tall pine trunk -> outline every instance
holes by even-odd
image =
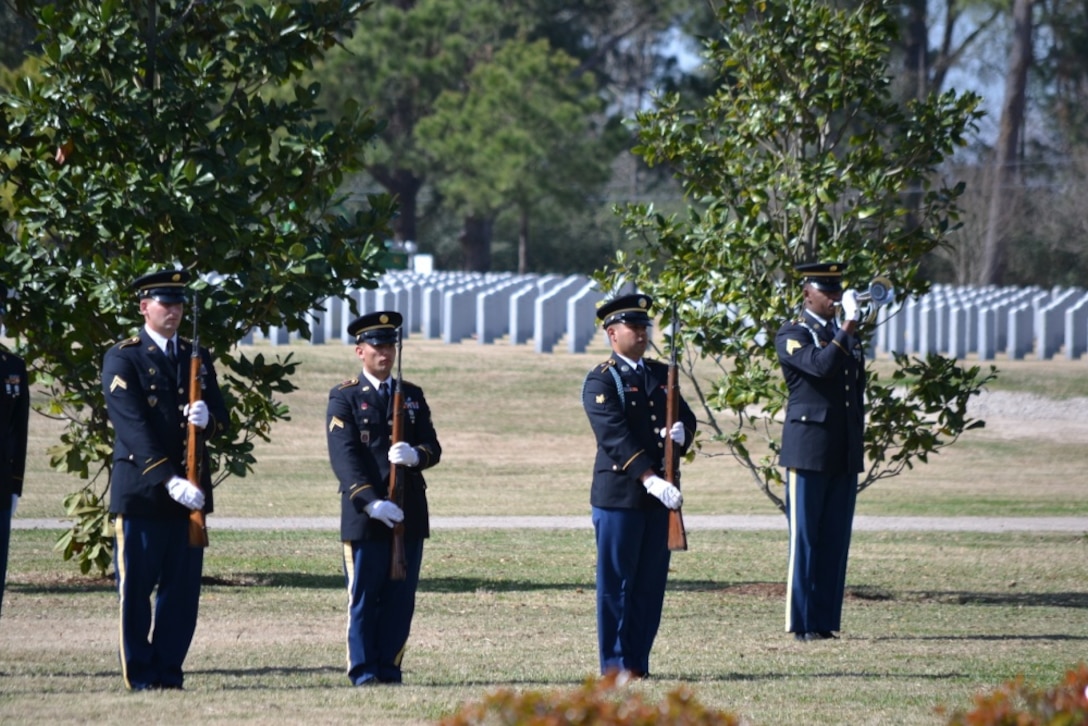
[[[1016,207],[1018,193],[1015,185],[1018,164],[1017,153],[1025,113],[1027,74],[1032,62],[1032,49],[1033,23],[1032,18],[1033,0],[1013,0],[1013,34],[1004,99],[994,160],[994,170],[978,284],[1001,284],[1007,262],[1007,240],[1003,233],[1010,211]]]
[[[476,215],[470,215],[464,219],[462,231],[459,240],[462,251],[462,270],[472,272],[489,272],[491,265],[491,244],[493,225],[493,218]]]

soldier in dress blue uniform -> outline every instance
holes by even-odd
[[[103,359],[102,388],[115,437],[110,488],[110,511],[115,517],[115,565],[120,605],[120,655],[124,684],[131,690],[183,688],[183,663],[196,627],[204,549],[189,546],[189,510],[213,511],[210,467],[206,449],[201,464],[199,489],[187,480],[186,461],[188,425],[195,425],[204,440],[226,433],[229,420],[209,351],[200,347],[202,400],[190,407],[189,376],[192,342],[177,335],[183,318],[189,274],[181,269],[146,274],[133,283],[145,323],[139,333],[110,347]],[[154,612],[149,600],[155,591]]]
[[[420,386],[392,377],[402,316],[390,310],[360,316],[346,328],[356,340],[355,353],[362,365],[360,376],[344,381],[330,390],[326,420],[327,440],[331,466],[339,482],[344,569],[349,598],[347,649],[349,679],[356,686],[403,682],[401,665],[413,615],[424,541],[429,535],[429,516],[423,471],[439,463],[441,452],[428,405]],[[401,580],[390,579],[392,527],[403,523],[406,577]],[[401,441],[391,443],[393,406],[398,384],[403,398]],[[391,465],[399,467],[398,489],[404,498],[400,506],[387,498]]]
[[[3,382],[3,389],[0,393],[0,606],[3,599],[10,539],[11,521],[15,514],[19,498],[22,494],[27,448],[29,409],[29,391],[26,365],[23,359],[0,346],[0,376]],[[7,288],[0,284],[0,319],[6,312]]]
[[[800,316],[782,326],[776,337],[776,350],[789,392],[779,458],[787,477],[786,504],[790,535],[785,628],[801,641],[832,639],[840,629],[846,570],[857,491],[857,474],[863,470],[864,396],[866,377],[863,349],[856,335],[859,314],[855,290],[842,291],[843,262],[803,264],[795,268],[802,278],[804,304]],[[842,306],[843,325],[836,324],[836,303]]]
[[[696,428],[696,418],[684,399],[679,400],[679,420],[669,429],[666,422],[668,366],[658,361],[643,359],[649,340],[651,297],[639,294],[619,297],[600,306],[596,314],[607,334],[613,352],[610,358],[590,371],[583,384],[582,403],[598,443],[590,492],[597,551],[597,623],[601,674],[616,671],[637,679],[649,676],[649,654],[661,620],[670,554],[668,547],[668,510],[682,506],[680,489],[664,479],[664,436],[672,436],[679,457],[692,444]]]

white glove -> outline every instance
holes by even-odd
[[[203,508],[205,501],[205,497],[203,492],[186,479],[174,475],[166,484],[169,495],[176,501],[191,510],[198,510]]]
[[[677,445],[683,445],[685,437],[685,429],[682,422],[676,421],[670,429],[661,428],[660,433],[661,437],[665,438],[667,433]]]
[[[12,493],[11,510],[11,517],[14,518],[16,512],[17,506],[19,499],[19,495]]]
[[[680,490],[676,487],[662,478],[657,476],[651,476],[642,483],[648,493],[657,498],[669,509],[680,509],[683,499]]]
[[[419,461],[419,455],[412,446],[405,442],[397,442],[392,445],[388,452],[388,459],[391,464],[396,465],[401,465],[409,467],[414,467],[418,465]]]
[[[377,500],[366,505],[365,510],[369,516],[382,522],[391,528],[396,524],[403,521],[404,517],[403,512],[397,504],[388,500]]]
[[[187,417],[188,423],[197,427],[203,429],[207,426],[209,419],[209,412],[206,404],[203,400],[199,400],[193,404],[186,404],[183,410],[183,414]]]
[[[857,299],[857,291],[849,289],[843,291],[840,302],[843,310],[844,321],[856,321],[860,320],[860,316],[859,305]]]

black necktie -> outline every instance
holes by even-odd
[[[389,390],[390,386],[388,381],[383,381],[379,387],[379,396],[382,407],[384,410],[388,410],[389,400]]]
[[[177,356],[175,350],[173,339],[169,339],[166,343],[166,354],[171,363],[176,366],[177,362]]]

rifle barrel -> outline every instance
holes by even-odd
[[[193,305],[193,334],[189,376],[189,410],[202,398],[200,379],[201,360],[199,351],[197,298],[194,292]],[[202,455],[200,444],[200,432],[195,424],[189,423],[187,432],[186,471],[188,480],[197,488],[201,488],[201,477],[200,466]],[[209,546],[204,510],[190,510],[189,519],[189,544],[193,547],[205,547]]]
[[[667,385],[665,453],[665,479],[679,488],[679,463],[675,445],[671,435],[672,427],[679,419],[679,392],[677,351],[679,324],[676,306],[674,302],[672,309],[670,352]],[[688,547],[681,509],[669,509],[668,536],[668,547],[670,551],[686,551]]]
[[[401,371],[402,331],[398,330],[396,359],[397,365],[394,394],[392,399],[393,411],[392,421],[391,444],[399,443],[403,438],[403,425],[402,410],[404,406]],[[406,580],[406,557],[404,545],[404,523],[400,522],[394,525],[392,532],[390,574],[390,580]],[[391,464],[390,468],[388,490],[388,498],[403,509],[403,487],[399,485],[399,465]]]

